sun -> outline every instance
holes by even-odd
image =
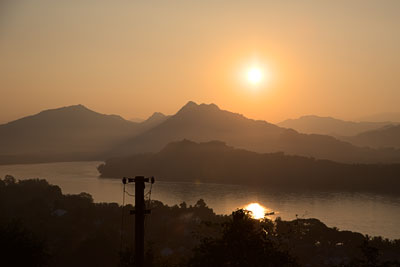
[[[263,75],[263,74],[260,68],[254,67],[250,69],[249,69],[247,73],[247,79],[250,83],[255,85],[260,83],[262,81]]]
[[[250,203],[243,209],[251,212],[251,216],[255,219],[261,219],[265,217],[266,209],[264,207],[257,203]]]
[[[236,72],[237,78],[240,83],[240,87],[244,93],[252,95],[259,95],[260,93],[270,91],[270,89],[273,89],[276,78],[274,73],[271,68],[271,63],[267,63],[266,59],[264,63],[262,60],[255,59],[249,61],[243,62]]]

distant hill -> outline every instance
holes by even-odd
[[[140,123],[140,127],[142,132],[143,132],[152,128],[162,123],[170,117],[170,116],[164,114],[159,112],[154,112],[150,117]]]
[[[105,115],[90,110],[82,105],[76,105],[43,111],[35,115],[29,116],[6,124],[0,125],[0,163],[14,163],[44,161],[76,160],[93,159],[99,159],[99,153],[102,153],[124,140],[140,132],[140,124],[124,120],[122,117],[115,115]]]
[[[311,115],[303,116],[297,119],[289,119],[282,122],[278,123],[279,126],[286,128],[291,128],[302,133],[313,134],[320,134],[336,136],[352,136],[367,131],[380,128],[386,125],[392,124],[389,122],[359,122],[345,121],[337,119],[330,117],[323,117]]]
[[[171,181],[221,183],[254,185],[277,188],[292,189],[345,190],[358,191],[391,192],[400,193],[400,164],[386,165],[347,164],[296,156],[291,156],[279,153],[262,154],[234,148],[227,146],[224,142],[215,141],[204,143],[197,143],[187,140],[170,143],[158,153],[150,153],[109,159],[104,164],[100,165],[98,169],[102,177],[119,177],[140,175],[155,176],[161,180]]]
[[[387,113],[382,113],[374,114],[358,118],[357,120],[360,121],[371,121],[382,122],[389,121],[393,122],[400,123],[400,112],[385,112]]]
[[[396,148],[400,148],[400,125],[387,125],[387,126],[374,130],[365,132],[351,137],[347,137],[343,138],[343,139],[352,143],[359,146],[366,146],[375,148],[392,147]]]
[[[174,115],[168,118],[160,124],[141,134],[134,137],[111,150],[107,157],[126,155],[147,152],[157,152],[170,142],[187,139],[199,142],[204,142],[212,140],[221,140],[232,146],[258,152],[277,152],[282,151],[288,154],[300,155],[345,162],[400,162],[400,151],[394,150],[377,150],[357,147],[346,142],[340,141],[330,136],[313,134],[302,134],[290,129],[282,128],[264,121],[251,120],[239,114],[219,109],[215,104],[208,105],[204,104],[199,105],[193,102],[189,102]]]
[[[141,123],[141,122],[145,121],[145,119],[137,117],[132,117],[134,118],[130,118],[129,121],[137,123]]]

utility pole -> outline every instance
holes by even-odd
[[[136,267],[144,267],[144,226],[145,214],[150,214],[150,210],[145,209],[144,192],[145,187],[145,183],[149,183],[153,184],[155,180],[154,181],[154,177],[146,178],[143,176],[137,176],[134,178],[128,178],[124,177],[122,180],[123,184],[130,183],[135,183],[135,210],[133,210],[129,213],[135,215],[135,256],[134,261]]]

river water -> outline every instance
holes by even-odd
[[[161,181],[157,181],[152,188],[152,199],[159,200],[168,205],[175,205],[184,201],[191,206],[201,198],[218,214],[229,214],[238,208],[242,208],[249,203],[256,202],[273,211],[284,220],[296,219],[296,215],[301,218],[317,218],[331,227],[335,226],[342,230],[350,230],[374,236],[378,235],[392,239],[400,239],[400,196],[379,195],[367,193],[297,192],[283,192],[269,191],[262,188],[248,187],[236,185],[180,183]],[[64,162],[58,163],[11,165],[0,166],[0,177],[10,174],[18,179],[41,178],[48,180],[52,184],[60,186],[64,194],[75,194],[86,192],[92,195],[95,202],[113,202],[122,203],[122,186],[121,179],[111,179],[99,178],[96,167],[102,162]],[[133,185],[129,185],[127,189],[130,194],[134,192]],[[133,204],[133,198],[128,196],[127,202]],[[147,186],[146,191],[150,188]]]

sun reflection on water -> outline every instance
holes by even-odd
[[[266,207],[263,206],[258,203],[250,203],[244,207],[244,210],[250,211],[251,212],[251,216],[255,219],[261,219],[265,217],[267,215],[273,215],[273,212],[269,211]]]

